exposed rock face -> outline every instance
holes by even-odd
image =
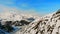
[[[52,14],[50,14],[39,19],[29,24],[25,30],[24,30],[22,34],[60,34],[60,11],[59,9],[56,13]]]

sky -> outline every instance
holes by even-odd
[[[42,15],[46,15],[50,13],[52,13],[58,10],[59,8],[60,10],[60,0],[0,0],[0,12],[11,11],[15,11],[24,13],[35,14]]]

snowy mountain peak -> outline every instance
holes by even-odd
[[[21,33],[24,34],[60,34],[60,10],[58,10],[58,11],[51,14],[47,15],[43,17],[39,20],[37,20],[29,24],[29,26]]]
[[[4,21],[19,21],[23,19],[32,18],[36,19],[40,17],[36,16],[35,16],[27,14],[22,14],[15,12],[5,12],[0,14],[0,19]]]
[[[21,16],[15,13],[7,12],[0,14],[0,18],[3,19],[8,20],[12,20],[12,21],[21,19]]]

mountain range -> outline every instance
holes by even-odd
[[[7,33],[7,34],[60,34],[60,10],[57,11],[53,13],[40,17],[39,16],[27,15],[27,14],[18,14],[18,13],[11,13],[11,12],[2,13],[2,14],[0,14],[0,33],[3,32],[6,34]],[[3,31],[2,30],[3,30]],[[6,33],[5,32],[6,32]]]

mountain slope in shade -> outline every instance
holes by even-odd
[[[23,34],[60,34],[60,10],[57,11],[57,12],[50,14],[40,18],[41,19],[38,19],[35,21],[29,24],[26,28],[22,33]],[[20,34],[20,33],[19,32],[19,34]]]

